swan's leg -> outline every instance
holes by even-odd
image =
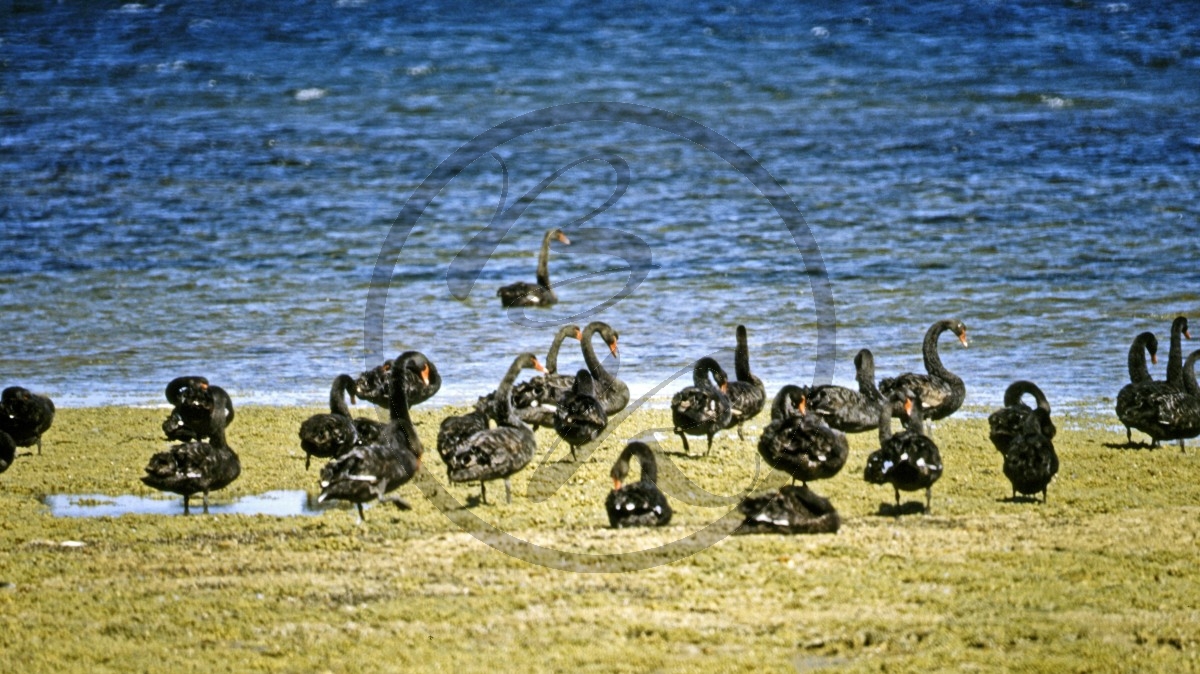
[[[209,511],[208,494],[208,490],[204,490],[202,495],[203,499],[203,513],[208,515]]]
[[[575,445],[570,445],[572,462],[577,462],[576,449]]]
[[[305,469],[308,470],[310,466],[311,454],[306,454],[306,458]]]
[[[743,440],[745,439],[743,433],[743,424],[739,423],[737,427],[738,436],[739,440]]]
[[[190,515],[189,503],[190,495],[184,495],[184,515]]]
[[[712,447],[712,443],[715,432],[711,432],[707,434],[707,448],[705,454],[706,457],[710,454]]]
[[[38,450],[37,454],[40,456],[42,453],[42,440],[41,436],[38,436],[37,443]],[[1182,446],[1182,440],[1181,442],[1181,448]]]
[[[356,502],[356,506],[358,514],[358,520],[356,524],[360,525],[364,523],[365,519],[363,508],[361,502]]]
[[[926,504],[925,513],[928,514],[931,509],[931,487],[926,487]]]
[[[511,484],[509,478],[505,477],[503,481],[505,486],[506,498],[506,503],[510,504],[512,503],[511,492]]]
[[[1127,436],[1127,444],[1132,445],[1132,441],[1131,428],[1132,427],[1126,426]]]
[[[1179,445],[1181,452],[1182,453],[1186,453],[1185,448],[1185,440],[1183,439],[1179,439]],[[39,441],[39,455],[40,453],[40,439]]]
[[[486,495],[486,483],[483,481],[480,482],[481,492],[481,503],[485,505],[487,504]]]
[[[898,487],[894,487],[895,498],[896,502],[896,506],[899,507],[900,503],[900,497]]]
[[[688,442],[685,434],[681,430],[676,434],[678,434],[681,439],[685,454],[690,454]]]
[[[1047,488],[1044,487],[1042,491],[1043,491],[1043,504],[1047,503],[1048,498],[1047,493]]]

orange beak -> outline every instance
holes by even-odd
[[[960,335],[958,336],[961,343],[965,348],[969,346],[966,332],[965,331]]]
[[[611,354],[615,356],[619,356],[618,344],[618,340],[614,340],[609,346]]]
[[[558,240],[562,243],[566,245],[570,244],[569,240],[565,233],[559,232],[558,236]]]
[[[622,485],[621,481],[618,479],[614,478],[613,481],[613,490],[616,491],[621,489]]]
[[[546,371],[543,365],[535,358],[534,358],[533,362],[533,366],[535,370],[545,373]]]
[[[803,415],[807,413],[807,406],[806,397],[802,396],[797,404],[797,408],[799,412]]]
[[[430,365],[427,363],[422,370],[420,375],[422,380],[424,384],[429,385]]]
[[[575,332],[575,339],[580,340],[581,342],[582,338],[581,330],[577,328]]]
[[[722,393],[727,393],[727,383],[723,383],[720,385],[720,389]]]
[[[1183,336],[1188,339],[1191,339],[1188,329],[1183,331]]]
[[[1157,364],[1157,359],[1156,354],[1151,354],[1151,363],[1153,364]]]
[[[349,395],[350,399],[352,405],[356,405],[357,403],[356,397],[354,393],[350,393]]]
[[[203,390],[207,390],[208,388],[208,384],[206,383],[200,383],[199,385],[202,391]]]
[[[911,398],[906,398],[904,405],[905,415],[911,415],[912,412],[913,402]]]

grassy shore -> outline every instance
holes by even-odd
[[[424,476],[399,490],[415,509],[371,506],[361,526],[352,508],[311,516],[219,515],[64,518],[51,516],[41,500],[47,494],[153,495],[138,479],[149,456],[167,446],[158,433],[164,410],[95,408],[60,410],[41,456],[22,456],[0,479],[0,672],[190,671],[368,672],[415,671],[860,671],[1196,671],[1200,635],[1200,584],[1196,567],[1200,511],[1200,449],[1129,450],[1105,446],[1125,441],[1112,419],[1056,418],[1062,467],[1045,504],[1013,501],[982,418],[947,420],[934,429],[946,466],[929,515],[881,516],[893,493],[860,478],[866,454],[877,446],[874,435],[851,436],[851,457],[841,475],[812,486],[838,506],[844,524],[836,536],[725,536],[738,494],[782,485],[782,475],[759,473],[753,428],[745,441],[722,433],[708,458],[684,457],[674,437],[662,440],[661,481],[677,512],[670,528],[651,531],[609,530],[603,508],[610,465],[628,437],[670,424],[666,410],[640,410],[580,465],[566,463],[560,446],[514,479],[514,500],[506,505],[499,482],[489,489],[490,506],[473,503],[479,486],[445,485],[445,471],[433,449],[441,410],[415,413],[427,452]],[[306,471],[295,430],[312,409],[242,406],[228,436],[243,460],[243,476],[215,498],[226,500],[278,489],[316,489],[319,467]],[[538,444],[548,450],[556,436],[543,429]]]

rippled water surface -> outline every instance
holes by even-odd
[[[440,366],[444,402],[460,402],[491,389],[518,350],[544,352],[557,322],[596,308],[625,288],[630,260],[654,265],[632,292],[596,315],[621,331],[621,374],[641,393],[712,350],[732,347],[735,324],[749,326],[754,367],[770,386],[828,376],[848,384],[855,350],[871,347],[881,376],[919,368],[924,328],[940,317],[959,317],[970,327],[971,348],[944,341],[944,362],[968,382],[970,404],[993,405],[1014,377],[1038,380],[1053,401],[1104,401],[1125,379],[1125,353],[1134,334],[1153,329],[1164,342],[1173,315],[1199,315],[1200,9],[1189,3],[844,3],[833,11],[823,3],[579,3],[535,10],[519,4],[329,2],[307,3],[58,3],[22,0],[0,24],[0,311],[4,323],[3,380],[48,393],[63,405],[159,403],[165,381],[179,374],[204,373],[243,402],[324,404],[331,378],[407,348],[421,349]],[[712,141],[637,122],[619,104],[602,107],[604,119],[525,129],[491,148],[467,144],[496,125],[531,111],[586,100],[641,106],[684,116],[745,151],[754,162],[729,164]],[[498,306],[496,287],[532,277],[541,234],[565,226],[573,245],[553,249],[550,269],[562,302],[554,310],[529,313],[541,326],[516,323]],[[795,204],[820,255],[800,239],[746,171],[764,169]],[[505,189],[508,183],[495,251],[468,244],[492,222]],[[464,146],[472,159],[455,175],[435,170]],[[414,221],[398,217],[414,193],[429,203]],[[559,367],[580,366],[577,350],[567,349]],[[440,191],[417,190],[432,175]],[[552,173],[588,158],[543,186]]]

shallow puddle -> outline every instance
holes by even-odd
[[[127,514],[183,515],[183,499],[179,496],[155,496],[83,494],[53,494],[45,496],[42,500],[50,509],[52,515],[58,517],[114,517]],[[209,514],[230,514],[288,516],[313,516],[330,509],[344,509],[353,505],[338,502],[318,503],[316,494],[300,490],[280,490],[242,497],[232,501],[210,499]],[[192,498],[190,504],[191,514],[203,514],[202,498],[198,495]]]

